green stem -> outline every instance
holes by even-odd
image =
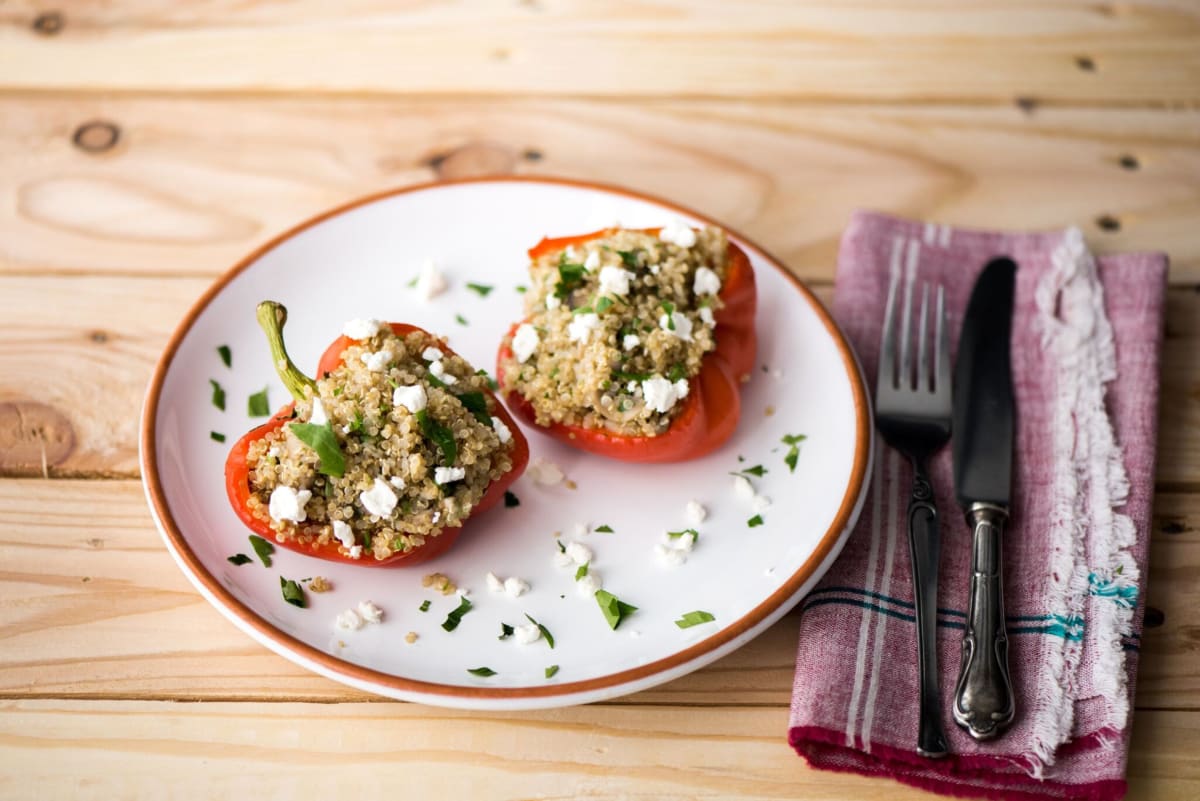
[[[297,400],[305,400],[308,396],[306,389],[311,390],[313,396],[317,395],[317,388],[314,380],[305,375],[297,368],[288,355],[284,344],[282,331],[287,319],[287,309],[282,305],[273,301],[264,301],[257,305],[256,316],[259,324],[266,334],[274,365],[280,378],[290,394]]]

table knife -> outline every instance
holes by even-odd
[[[953,700],[953,719],[975,739],[984,740],[998,735],[1014,718],[1015,705],[1009,670],[1002,581],[1002,541],[1009,514],[1015,422],[1015,411],[1010,361],[1010,343],[1016,264],[1009,258],[996,258],[986,265],[972,292],[961,332],[954,377],[953,470],[956,493],[972,533],[970,590],[960,669]]]

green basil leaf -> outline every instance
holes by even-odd
[[[624,618],[635,612],[639,608],[621,601],[606,590],[596,590],[595,597],[602,612],[611,629],[616,630]]]
[[[249,395],[247,407],[249,416],[254,417],[265,417],[270,415],[270,410],[268,396],[268,388],[264,388],[262,391]]]
[[[238,553],[227,558],[228,561],[236,566],[240,566],[249,563],[253,561],[250,557],[242,553]]]
[[[479,391],[474,391],[461,394],[456,396],[466,409],[481,423],[486,426],[491,427],[491,417],[489,413],[486,399],[483,393]]]
[[[486,285],[468,282],[466,285],[468,289],[472,290],[482,297],[485,297],[493,291],[494,287],[490,285]]]
[[[481,677],[489,677],[497,675],[496,671],[495,671],[490,668],[482,665],[481,667],[470,669],[467,672],[473,675]]]
[[[273,545],[268,541],[262,537],[257,535],[250,535],[249,540],[254,551],[265,567],[271,567],[272,563],[271,556],[275,550]]]
[[[549,630],[543,625],[528,614],[525,614],[525,617],[538,628],[542,636],[547,642],[550,648],[554,649],[555,645],[555,641],[553,636]]]
[[[417,420],[425,437],[433,443],[441,452],[447,466],[453,466],[457,458],[458,450],[452,431],[439,423],[428,415],[428,411],[424,409],[416,413]]]
[[[280,581],[281,589],[284,600],[288,603],[301,608],[306,608],[306,598],[303,590],[300,584],[295,581],[286,579],[280,575]]]
[[[210,383],[212,388],[211,403],[217,408],[223,412],[226,408],[226,398],[225,391],[217,381],[210,379]]]
[[[712,622],[716,619],[711,613],[701,610],[696,610],[683,614],[674,624],[681,629],[685,629],[708,622]]]
[[[318,426],[311,423],[292,423],[288,426],[298,438],[315,451],[319,459],[317,470],[322,474],[336,478],[343,477],[345,470],[345,460],[330,421]]]
[[[217,349],[219,355],[224,365],[229,369],[232,365],[232,353],[230,347],[227,345],[220,345]]]
[[[470,611],[472,607],[471,602],[465,597],[461,597],[461,602],[457,608],[448,613],[446,620],[441,624],[443,629],[448,632],[455,630],[461,622],[462,617]]]

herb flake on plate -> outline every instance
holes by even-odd
[[[457,323],[463,326],[469,326],[469,321],[461,314],[456,314],[455,319]]]
[[[259,392],[251,394],[248,398],[247,408],[249,417],[265,417],[270,415],[270,410],[268,396],[268,388],[265,388]]]
[[[296,436],[316,453],[319,459],[317,471],[322,474],[336,478],[343,477],[345,470],[345,460],[330,422],[319,425],[308,423],[292,423],[288,426]]]
[[[222,433],[214,431],[210,431],[210,438],[214,441],[220,443],[224,443],[226,440],[226,436]]]
[[[515,494],[510,491],[505,491],[504,496],[504,506],[507,508],[512,508],[520,505],[520,500]]]
[[[463,616],[469,612],[472,608],[471,602],[465,597],[461,597],[461,601],[458,607],[448,613],[446,620],[441,625],[445,631],[450,632],[456,629],[460,623]]]
[[[238,553],[226,558],[229,562],[236,566],[240,566],[254,561],[248,556],[242,553]]]
[[[747,475],[761,478],[765,474],[770,471],[762,465],[760,464],[742,470],[730,472],[731,475]]]
[[[226,408],[226,396],[225,391],[222,387],[216,380],[210,379],[210,384],[212,388],[211,399],[212,405],[223,412]]]
[[[550,648],[554,649],[555,645],[555,641],[553,636],[549,630],[542,624],[526,613],[525,616],[530,622],[538,628],[542,636],[547,642]]]
[[[271,567],[272,563],[271,556],[275,550],[273,545],[268,541],[262,537],[257,535],[250,535],[249,540],[255,553],[263,563],[264,567]]]
[[[472,290],[481,297],[486,297],[493,291],[494,287],[490,285],[480,284],[481,283],[468,282],[466,285],[468,289]]]
[[[807,436],[800,434],[789,434],[782,437],[782,442],[790,446],[784,460],[791,472],[795,471],[798,462],[799,454],[799,444],[805,440]]]
[[[638,607],[625,603],[606,590],[601,589],[596,591],[595,597],[602,612],[611,629],[616,630],[623,620],[638,609]]]
[[[290,604],[301,608],[306,608],[306,600],[304,592],[301,586],[298,582],[286,579],[280,575],[280,582],[282,594],[285,601]]]
[[[217,351],[223,363],[227,368],[231,368],[232,364],[232,355],[231,348],[227,345],[222,345],[217,348]]]
[[[545,678],[549,679],[556,675],[559,670],[559,665],[552,665],[545,668]]]
[[[513,626],[502,622],[501,625],[501,633],[497,639],[502,640],[506,639],[512,636],[515,630]]]
[[[715,617],[711,613],[701,610],[696,610],[682,614],[681,618],[675,621],[675,625],[681,629],[685,629],[705,623],[714,621]]]
[[[590,562],[589,563],[585,563],[579,566],[577,569],[574,577],[577,582],[588,575],[589,566]]]
[[[763,525],[764,521],[761,515],[757,514],[751,518],[747,521],[747,525],[751,528],[756,527]]]
[[[478,677],[491,677],[497,675],[497,672],[486,666],[483,666],[471,669],[468,669],[467,672]]]
[[[420,612],[427,612],[431,605],[431,601],[427,599],[420,604],[419,609]]]
[[[615,533],[611,526],[604,524],[593,530],[597,533]]]
[[[669,539],[678,539],[684,536],[690,536],[694,545],[698,540],[699,534],[696,529],[691,528],[678,531],[670,531],[666,532]]]

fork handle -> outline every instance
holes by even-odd
[[[917,754],[932,758],[944,756],[949,750],[942,722],[936,635],[938,572],[940,546],[938,518],[931,486],[923,465],[914,459],[914,480],[908,507],[908,530],[916,612],[919,678],[919,720]]]
[[[973,532],[971,581],[966,628],[962,645],[962,659],[953,708],[954,720],[977,740],[990,739],[998,734],[1013,720],[1015,707],[1008,662],[1008,649],[1002,588],[1001,540],[1008,514],[1006,508],[975,502],[967,511],[967,521]]]

